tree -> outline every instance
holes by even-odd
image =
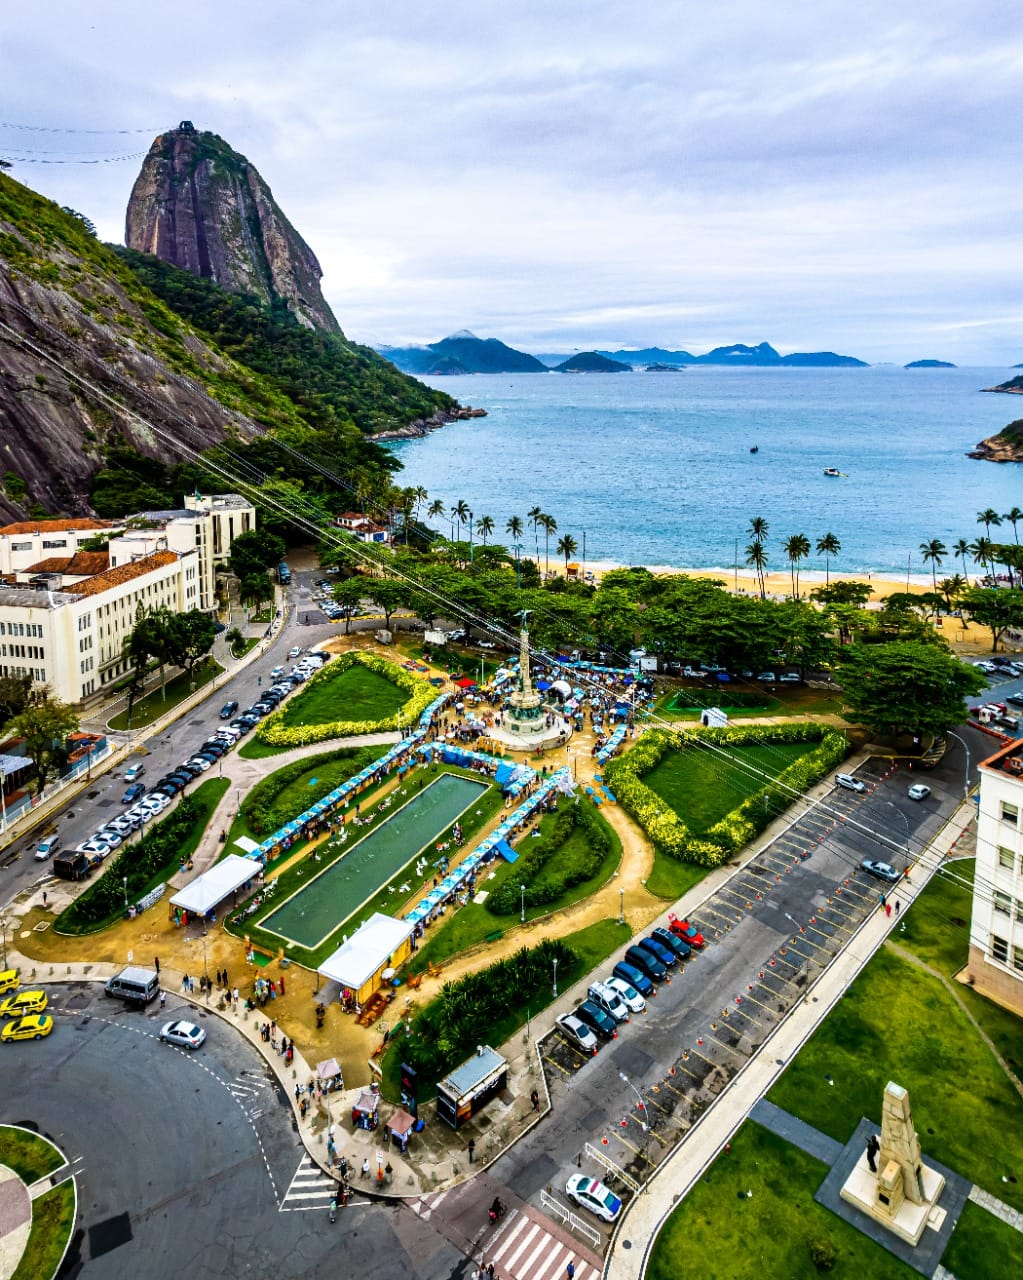
[[[985,573],[989,572],[989,565],[993,544],[988,537],[979,537],[969,545],[969,550],[974,562],[980,564],[984,567]]]
[[[790,572],[793,599],[798,599],[798,566],[801,560],[809,556],[810,550],[810,543],[805,534],[797,534],[791,536],[784,541],[783,547],[790,563]]]
[[[545,533],[545,576],[549,576],[549,543],[551,535],[556,532],[558,527],[556,519],[552,515],[542,514],[540,520],[540,524],[543,528]]]
[[[861,606],[865,605],[873,593],[873,589],[868,584],[852,580],[836,580],[835,584],[827,584],[823,587],[818,587],[811,592],[811,599],[823,604],[843,604]]]
[[[534,506],[527,514],[527,518],[534,530],[536,559],[539,562],[539,544],[538,533],[543,513],[540,507]]]
[[[471,512],[465,499],[459,499],[457,503],[452,506],[450,513],[452,520],[452,535],[454,530],[454,522],[457,521],[460,530],[467,521],[471,521]]]
[[[366,594],[372,598],[384,614],[385,628],[390,630],[391,618],[396,609],[407,607],[411,602],[413,591],[406,583],[394,579],[384,578],[373,580],[363,585]]]
[[[578,544],[575,538],[570,534],[565,534],[559,540],[556,547],[556,552],[564,557],[567,572],[568,565],[570,558],[576,554],[578,550]]]
[[[482,515],[476,522],[476,531],[480,536],[485,547],[487,537],[493,534],[495,527],[495,523],[492,517],[488,515]]]
[[[991,508],[987,508],[977,514],[977,523],[983,523],[985,527],[985,536],[990,540],[991,527],[1000,525],[1002,521],[1001,516]]]
[[[14,734],[23,739],[23,749],[32,761],[34,775],[41,793],[49,776],[66,757],[65,743],[68,736],[79,728],[78,714],[69,706],[46,695],[27,707],[12,721],[11,728]]]
[[[352,577],[334,586],[332,595],[335,601],[343,609],[345,620],[345,635],[349,634],[352,618],[358,610],[362,597],[366,591],[366,585],[365,580],[359,577]]]
[[[938,584],[938,589],[944,599],[947,611],[951,614],[963,592],[968,586],[967,579],[958,572],[949,577],[942,579]]]
[[[963,563],[964,575],[966,572],[966,559],[972,555],[970,545],[966,539],[960,538],[955,543],[953,547],[953,553],[956,558],[961,558]]]
[[[241,580],[245,579],[249,574],[267,570],[284,560],[286,553],[286,545],[283,539],[263,528],[238,535],[232,542],[230,554],[230,566],[233,573]]]
[[[876,646],[856,645],[849,650],[841,673],[847,705],[871,731],[893,736],[905,732],[921,735],[941,735],[966,719],[965,697],[979,693],[985,686],[983,674],[951,654],[935,647],[911,641]]]
[[[444,517],[445,513],[445,507],[443,501],[438,498],[433,500],[427,510],[427,516],[430,518]]]
[[[963,592],[960,597],[961,607],[973,620],[990,629],[992,636],[992,653],[997,652],[999,643],[1007,629],[1023,628],[1023,589],[1015,588],[989,589],[974,587]]]
[[[826,587],[830,582],[830,557],[838,555],[841,549],[841,544],[837,536],[829,531],[816,540],[816,554],[825,556],[826,564]]]
[[[933,590],[937,593],[937,580],[936,576],[937,568],[940,567],[947,553],[947,546],[939,539],[932,539],[919,545],[924,565],[931,562]]]
[[[191,685],[194,667],[211,652],[216,634],[216,622],[210,614],[194,609],[182,614],[169,614],[163,621],[166,629],[165,650],[167,659],[187,672]]]
[[[506,523],[505,529],[515,544],[521,540],[524,530],[523,520],[517,516],[511,516]]]
[[[754,540],[745,547],[745,563],[754,568],[758,580],[761,597],[766,599],[766,589],[764,579],[764,574],[768,559],[768,554],[762,541]]]
[[[0,726],[4,726],[8,721],[22,713],[31,702],[32,677],[28,675],[0,675]]]
[[[251,606],[258,613],[263,602],[272,602],[274,598],[274,586],[267,572],[255,572],[247,574],[240,582],[240,595],[241,603],[247,608]]]

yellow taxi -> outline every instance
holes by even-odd
[[[45,992],[41,990],[23,991],[4,1000],[0,1005],[0,1017],[18,1017],[28,1014],[40,1014],[46,1009],[48,1001]]]
[[[0,1041],[5,1042],[30,1039],[39,1039],[49,1035],[53,1028],[53,1019],[48,1015],[34,1014],[18,1018],[6,1024],[0,1032]]]
[[[5,994],[17,990],[19,983],[18,971],[14,969],[0,971],[0,994]]]

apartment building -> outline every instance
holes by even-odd
[[[1023,827],[1023,739],[1003,747],[980,765],[980,798],[977,825],[977,851],[967,974],[976,990],[1023,1016]]]
[[[36,563],[49,558],[73,556],[83,544],[98,536],[108,536],[114,526],[113,522],[93,517],[81,519],[66,518],[49,520],[17,522],[0,527],[0,575],[6,576],[23,572]]]

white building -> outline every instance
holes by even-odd
[[[96,537],[109,535],[114,523],[97,518],[74,519],[67,518],[48,520],[19,522],[0,527],[0,576],[20,573],[39,561],[58,556],[73,556],[82,544]]]
[[[217,561],[228,557],[232,538],[255,527],[255,507],[235,495],[216,495],[179,510],[140,513],[121,523],[123,533],[110,539],[108,553],[77,551],[77,541],[110,529],[108,522],[62,521],[30,522],[0,530],[0,556],[8,556],[8,589],[0,591],[0,674],[30,674],[35,684],[46,684],[55,698],[74,705],[87,701],[130,672],[122,655],[123,643],[135,624],[139,608],[166,608],[175,613],[215,609],[215,572]],[[57,528],[66,535],[64,547],[54,547]],[[48,554],[32,561],[27,544]]]
[[[1023,1014],[1023,827],[1023,741],[1015,741],[982,762],[980,769],[980,800],[977,823],[977,851],[967,976],[976,990],[1019,1014]]]

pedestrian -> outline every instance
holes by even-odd
[[[285,980],[283,974],[279,979],[279,983],[280,995],[283,997],[285,994]]]
[[[531,1104],[534,1111],[539,1111],[539,1095],[537,1090],[533,1089],[530,1096]]]
[[[495,1280],[495,1267],[492,1261],[486,1268],[488,1280]]]
[[[879,900],[882,908],[886,906],[886,897],[883,891],[879,895]]]
[[[363,1177],[368,1177],[370,1173],[370,1163],[368,1157],[365,1157],[363,1162],[361,1171]]]
[[[885,906],[886,916],[890,918],[892,913],[892,907],[890,903],[886,903]]]
[[[223,984],[226,988],[229,985],[228,972],[225,967],[225,969],[223,972]]]
[[[154,967],[157,974],[159,975],[160,971],[160,963],[159,958],[157,955],[154,959]]]
[[[159,1005],[161,1009],[165,1007],[166,1001],[166,991],[161,990],[159,998]]]
[[[187,993],[189,988],[189,978],[187,974],[184,974],[182,982],[182,989],[183,993]]]
[[[475,1148],[475,1144],[474,1139],[470,1138],[467,1149],[468,1153],[469,1163],[473,1163]]]
[[[570,1260],[566,1267],[566,1280],[573,1280],[575,1273],[575,1268],[574,1261]]]
[[[899,900],[896,900],[895,905],[895,912],[897,918],[901,909],[901,905]]]
[[[236,1004],[239,1000],[239,992],[237,988],[234,988],[232,992],[233,999]]]

